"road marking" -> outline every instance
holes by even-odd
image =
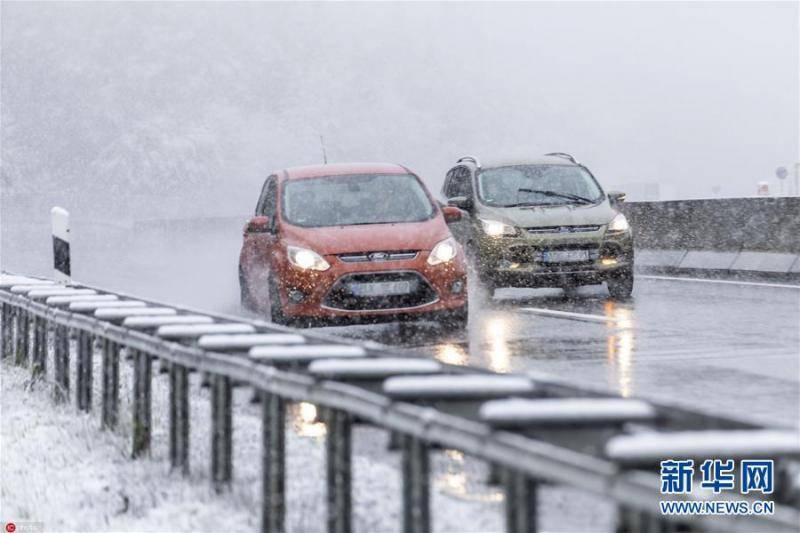
[[[701,278],[674,277],[666,276],[639,275],[638,278],[673,281],[696,282],[700,282],[726,284],[766,287],[781,288],[800,290],[800,285],[767,283],[761,282],[754,282],[730,280],[707,279]]]
[[[615,318],[602,315],[597,315],[580,313],[554,310],[543,308],[524,307],[519,309],[520,311],[543,315],[575,320],[598,322],[616,322]]]

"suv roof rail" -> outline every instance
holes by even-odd
[[[475,163],[474,164],[478,167],[482,166],[481,165],[479,160],[477,157],[469,155],[465,155],[458,159],[456,163],[469,162]]]
[[[547,156],[553,156],[568,160],[577,165],[581,165],[580,164],[571,154],[563,152],[551,152],[553,153],[548,153],[544,155]]]

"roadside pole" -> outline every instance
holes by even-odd
[[[52,207],[51,214],[54,267],[54,278],[58,283],[66,284],[71,281],[70,241],[69,214],[65,209],[58,207]]]

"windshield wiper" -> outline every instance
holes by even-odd
[[[521,188],[517,190],[520,192],[534,193],[541,194],[547,196],[563,198],[575,201],[580,203],[587,204],[591,204],[596,203],[592,200],[581,196],[564,193],[560,193],[553,191],[533,189]],[[525,205],[523,204],[514,204],[517,205]],[[542,205],[540,204],[533,204],[536,205]]]

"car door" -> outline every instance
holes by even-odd
[[[472,200],[473,196],[472,187],[472,178],[470,169],[463,165],[458,165],[450,170],[446,175],[443,192],[446,201],[459,197],[464,197]],[[455,238],[464,246],[470,239],[471,233],[470,210],[464,210],[464,216],[458,221],[450,223],[449,226]]]
[[[267,282],[272,265],[271,257],[275,253],[278,242],[277,227],[277,196],[278,183],[277,176],[272,175],[265,182],[255,210],[255,216],[245,228],[243,248],[243,273],[252,292],[262,292],[262,289],[267,287]],[[268,217],[267,224],[260,224],[265,220],[261,217]],[[259,224],[253,224],[255,220]]]

